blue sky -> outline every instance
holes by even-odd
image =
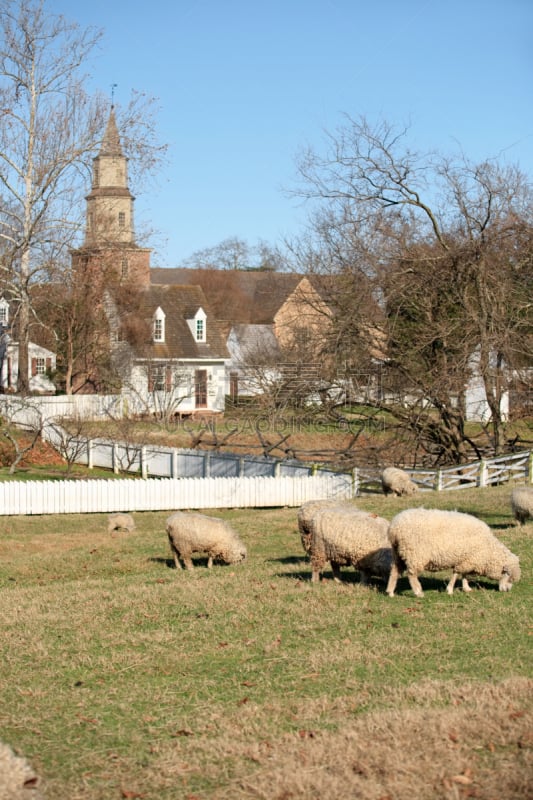
[[[533,0],[262,0],[142,0],[95,0],[78,4],[68,0],[48,0],[47,8],[81,24],[104,29],[103,46],[91,69],[94,88],[110,92],[114,83],[116,102],[127,102],[132,89],[156,96],[161,109],[158,122],[160,140],[169,145],[168,166],[147,195],[136,199],[136,219],[152,224],[161,234],[154,242],[153,266],[173,267],[199,249],[215,246],[228,237],[238,237],[253,245],[262,240],[274,245],[285,237],[298,236],[305,218],[305,209],[285,192],[295,184],[295,156],[308,143],[320,150],[326,130],[335,131],[345,114],[410,126],[409,143],[416,149],[455,153],[460,149],[474,161],[496,156],[516,164],[533,177]]]

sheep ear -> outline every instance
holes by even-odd
[[[502,575],[509,575],[510,573],[508,568],[504,566],[502,570]]]

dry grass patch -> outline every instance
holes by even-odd
[[[415,503],[468,510],[485,518],[522,561],[523,577],[510,594],[499,593],[493,581],[473,581],[475,592],[445,595],[446,575],[424,575],[425,599],[414,598],[404,578],[396,598],[387,598],[382,581],[361,588],[354,570],[345,570],[345,584],[335,584],[326,569],[324,582],[312,585],[296,525],[296,509],[209,511],[231,522],[249,549],[249,560],[240,566],[207,568],[200,557],[193,573],[174,570],[164,525],[168,512],[135,514],[135,533],[106,533],[107,514],[0,519],[0,627],[4,666],[0,674],[0,738],[23,753],[44,780],[47,800],[115,800],[138,797],[146,800],[271,799],[346,797],[381,800],[478,797],[488,800],[521,798],[531,769],[531,625],[533,525],[514,526],[507,503],[509,489],[500,489],[423,495]],[[356,504],[389,518],[406,504],[404,500],[368,494]]]
[[[386,798],[458,798],[462,797],[519,799],[527,798],[533,772],[531,719],[533,683],[526,679],[512,679],[496,684],[466,684],[462,686],[425,682],[401,690],[383,691],[381,701],[389,709],[361,714],[357,696],[290,704],[290,711],[299,729],[276,736],[275,727],[263,727],[265,710],[248,706],[237,713],[211,721],[203,714],[204,736],[185,730],[176,732],[176,743],[160,749],[152,770],[152,782],[161,788],[175,785],[185,791],[198,767],[213,788],[207,794],[189,795],[216,798],[260,798],[264,800],[287,800],[293,798],[357,797],[363,800],[378,800]],[[269,710],[269,716],[282,718],[288,713],[285,705]]]

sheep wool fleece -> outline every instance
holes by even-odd
[[[174,560],[177,569],[181,569],[180,557],[183,561],[187,570],[193,570],[192,553],[205,553],[208,557],[207,567],[211,569],[214,559],[227,564],[234,564],[244,560],[248,554],[245,546],[229,523],[221,519],[193,512],[176,512],[166,520],[166,530]]]
[[[319,512],[324,509],[331,509],[336,508],[343,509],[354,510],[355,506],[346,502],[346,507],[343,503],[333,499],[309,500],[301,506],[298,511],[297,522],[303,548],[306,553],[309,554],[311,541],[311,529],[313,517]]]
[[[452,595],[455,582],[458,576],[475,575],[497,580],[501,591],[508,591],[520,577],[519,559],[503,543],[498,540],[486,523],[471,515],[462,512],[433,509],[413,508],[401,512],[392,519],[389,529],[389,537],[392,545],[394,561],[387,587],[387,594],[393,596],[399,575],[405,569],[415,596],[424,596],[417,576],[423,571],[431,572],[452,569],[454,574],[447,587],[447,592]]]
[[[393,467],[389,467],[383,470],[381,478],[382,488],[385,495],[394,494],[398,496],[409,496],[415,494],[418,489],[417,485],[412,481],[408,473],[398,468]]]
[[[525,524],[529,518],[533,521],[533,487],[527,486],[520,486],[513,489],[511,496],[511,507],[513,515],[516,521],[521,525]]]
[[[348,509],[344,507],[318,509],[309,523],[311,533],[310,546],[310,557],[312,568],[312,581],[317,583],[326,563],[330,562],[335,580],[340,580],[340,566],[351,566],[360,571],[361,582],[366,583],[371,576],[384,577],[389,575],[392,559],[392,552],[387,533],[389,524],[387,520],[374,514],[355,509]]]

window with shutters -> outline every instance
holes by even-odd
[[[4,327],[8,325],[9,319],[9,306],[7,302],[4,298],[0,298],[0,325],[4,326]]]
[[[150,386],[150,391],[165,391],[165,367],[161,365],[154,365],[151,367]]]
[[[172,367],[168,364],[157,364],[150,367],[148,386],[150,392],[172,392]]]

